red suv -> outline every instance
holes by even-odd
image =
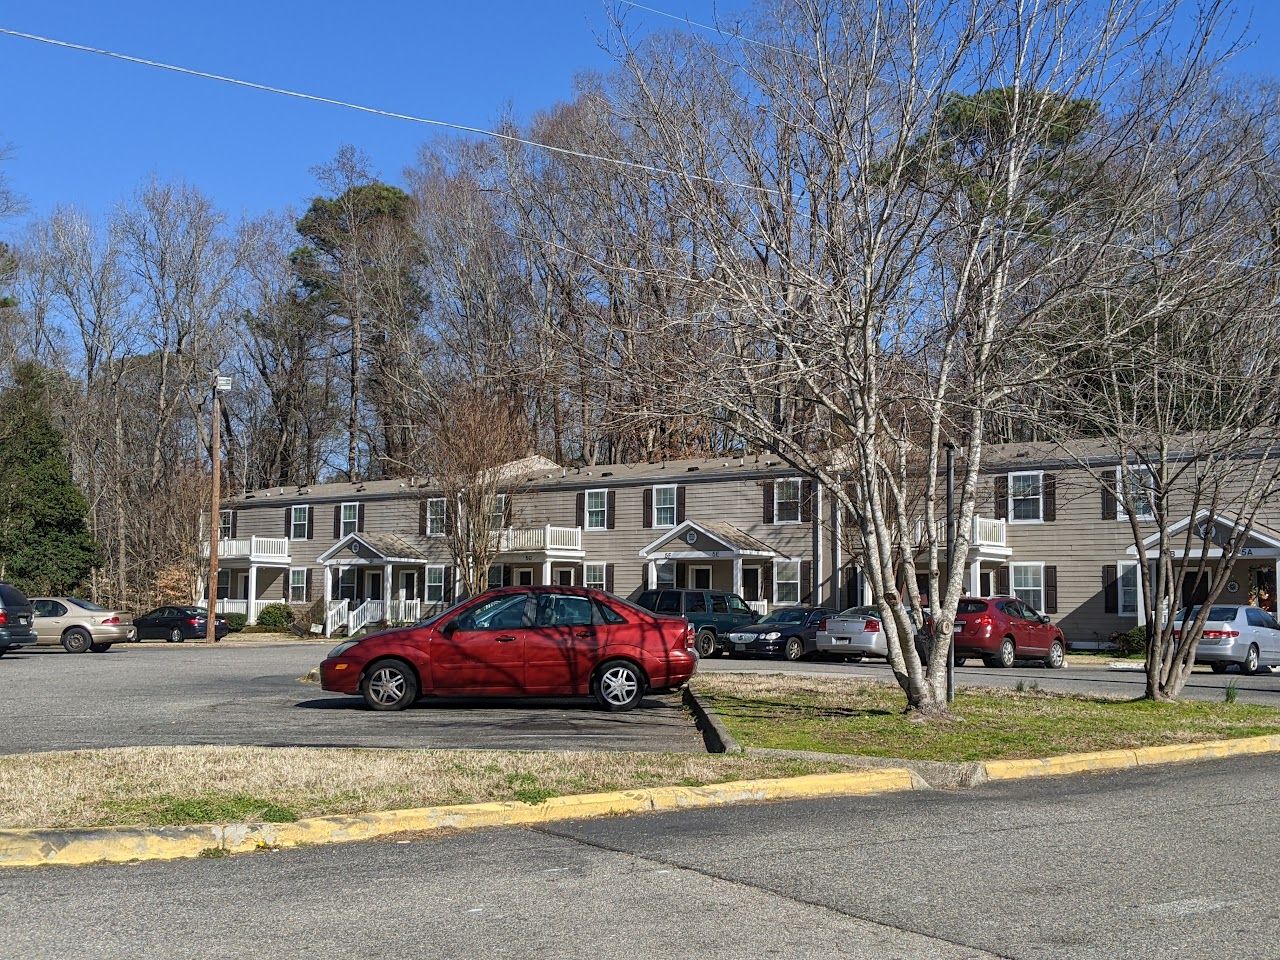
[[[490,590],[410,627],[382,632],[337,645],[321,665],[321,685],[326,691],[361,695],[373,710],[402,710],[421,696],[540,696],[591,695],[608,711],[623,711],[635,707],[647,691],[674,690],[687,682],[697,666],[693,630],[683,618],[658,616],[612,595],[590,589],[553,587],[512,587]]]
[[[1064,667],[1066,644],[1062,631],[1044,616],[1016,597],[993,597],[989,598],[962,598],[959,603],[954,626],[954,638],[957,665],[961,665],[966,655],[981,657],[988,667],[1012,667],[1016,659],[1043,659],[1046,665],[1055,669]]]

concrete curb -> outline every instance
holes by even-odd
[[[153,828],[118,828],[0,831],[0,867],[95,864],[190,858],[217,852],[227,853],[376,839],[397,834],[540,824],[615,815],[702,808],[742,803],[877,794],[918,789],[917,779],[906,769],[884,769],[767,780],[741,781],[697,787],[671,786],[553,798],[533,806],[514,801],[420,808],[355,815],[308,818],[292,823],[242,823]]]
[[[709,753],[740,753],[745,752],[712,709],[707,707],[693,690],[689,686],[685,686],[682,691],[683,703],[694,715],[697,727],[703,735]]]
[[[809,751],[751,747],[746,747],[744,751],[749,756],[777,757],[841,764],[863,769],[908,769],[917,777],[918,789],[943,790],[954,790],[970,788],[986,782],[987,776],[982,763],[977,761],[957,762],[911,760]]]
[[[1040,759],[988,761],[983,764],[988,779],[994,781],[1135,768],[1144,766],[1280,752],[1280,734],[1256,737],[1188,744],[1178,744],[1065,755]]]

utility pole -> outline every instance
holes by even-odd
[[[216,620],[219,562],[221,452],[220,448],[221,392],[231,388],[231,378],[220,376],[216,368],[213,373],[212,421],[211,430],[211,450],[212,472],[209,536],[209,566],[207,592],[206,643],[216,643]]]
[[[947,488],[946,496],[947,528],[946,556],[947,560],[947,580],[950,581],[954,567],[954,551],[956,535],[956,526],[954,508],[954,462],[955,444],[948,440],[945,445],[946,451]],[[947,686],[947,703],[953,702],[955,697],[955,637],[953,628],[952,635],[948,637]]]

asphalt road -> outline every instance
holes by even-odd
[[[360,699],[325,693],[316,685],[297,682],[324,657],[331,644],[270,644],[210,647],[190,643],[121,645],[104,654],[71,655],[55,648],[8,653],[0,661],[0,679],[6,695],[0,699],[0,754],[121,746],[216,744],[284,746],[447,747],[454,748],[703,751],[704,743],[676,695],[646,697],[639,709],[618,715],[601,711],[588,699],[523,701],[425,700],[404,713],[388,714],[367,710]]]
[[[711,809],[401,841],[389,841],[170,863],[0,872],[0,902],[6,905],[0,956],[40,958],[283,958],[320,956],[627,960],[673,958],[1070,958],[1076,960],[1127,958],[1275,958],[1280,940],[1280,838],[1273,825],[1280,784],[1274,759],[1258,758],[988,786],[975,790]]]
[[[1051,670],[1038,663],[1020,662],[1008,670],[969,664],[957,670],[957,684],[961,687],[991,687],[1013,689],[1018,683],[1035,684],[1047,691],[1136,698],[1143,695],[1145,675],[1140,671],[1114,671],[1095,661],[1087,666],[1071,664],[1069,655],[1067,669]],[[1280,673],[1263,673],[1250,677],[1234,672],[1218,675],[1198,666],[1185,689],[1184,698],[1222,702],[1228,685],[1235,684],[1239,701],[1280,707]],[[888,667],[883,661],[865,661],[859,664],[801,661],[796,663],[716,657],[702,662],[700,670],[706,672],[759,672],[845,675],[894,682]]]

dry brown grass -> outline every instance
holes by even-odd
[[[659,785],[694,785],[742,779],[778,777],[845,769],[841,766],[760,757],[639,753],[573,752],[530,752],[220,747],[152,747],[0,756],[0,828],[193,823],[259,819],[285,821],[307,816],[494,800],[519,800],[536,803],[551,796]]]

